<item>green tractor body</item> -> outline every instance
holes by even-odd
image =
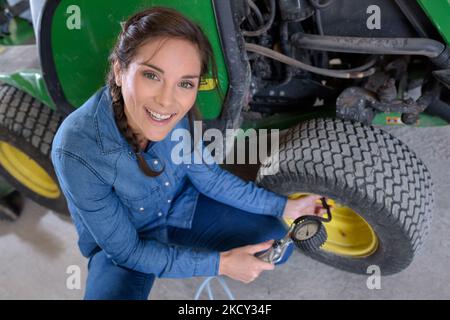
[[[80,1],[74,6],[72,2],[63,0],[47,1],[43,17],[40,23],[39,48],[42,61],[33,68],[20,68],[13,71],[0,68],[0,80],[23,90],[52,108],[66,114],[80,106],[97,90],[105,84],[105,76],[108,69],[108,57],[120,28],[119,22],[141,9],[159,5],[171,7],[180,11],[200,24],[207,34],[213,46],[218,64],[218,81],[223,92],[227,92],[229,79],[218,27],[218,23],[214,9],[214,0],[193,1],[173,0],[175,1],[159,0],[146,1],[138,0],[129,1],[125,7],[119,0],[93,2],[88,0]],[[445,0],[417,0],[447,43],[450,44],[450,23],[447,15],[450,10],[450,4]],[[333,112],[333,107],[321,114],[294,110],[287,115],[264,118],[260,122],[246,121],[243,128],[288,128],[292,123],[307,118],[328,115]],[[7,50],[5,47],[30,43],[34,38],[33,28],[29,23],[19,17],[11,21],[11,34],[0,40],[0,46],[5,46],[1,51]],[[217,119],[221,115],[222,104],[217,92],[206,84],[199,94],[198,103],[202,115],[205,120]],[[388,120],[397,117],[399,113],[383,113],[374,118],[373,123],[379,125],[400,124],[402,123]],[[422,113],[420,126],[446,125],[447,121]],[[236,36],[229,33],[229,37]]]

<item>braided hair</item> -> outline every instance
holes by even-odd
[[[187,40],[196,45],[199,51],[201,62],[201,76],[205,75],[208,71],[210,65],[214,81],[217,81],[217,68],[211,44],[206,36],[198,25],[188,19],[178,12],[172,9],[161,7],[154,7],[135,14],[122,24],[122,29],[118,37],[118,40],[109,58],[110,66],[110,70],[108,74],[107,81],[112,99],[112,104],[116,125],[121,133],[132,148],[136,156],[139,168],[146,176],[153,177],[158,176],[163,171],[155,171],[150,168],[142,155],[138,138],[129,126],[125,112],[125,105],[121,87],[117,85],[114,70],[114,64],[118,62],[122,70],[125,70],[131,62],[140,46],[144,44],[149,40],[159,38],[174,38]],[[197,118],[198,112],[195,106],[189,111],[190,124],[192,129],[192,122]],[[215,87],[220,90],[218,86]]]

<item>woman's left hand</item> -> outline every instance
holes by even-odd
[[[322,216],[326,213],[326,209],[321,204],[316,202],[323,196],[312,194],[314,195],[310,195],[296,199],[288,199],[283,213],[283,218],[293,219],[294,220],[301,216],[310,215]]]

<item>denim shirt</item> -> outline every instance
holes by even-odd
[[[163,141],[152,142],[142,154],[152,170],[163,171],[158,177],[148,177],[141,172],[132,149],[116,126],[108,87],[104,87],[95,94],[83,105],[68,116],[58,130],[53,142],[51,156],[57,177],[79,236],[78,244],[82,254],[87,258],[101,248],[115,264],[145,273],[152,273],[159,277],[185,277],[218,275],[219,253],[210,251],[173,245],[168,242],[167,227],[190,228],[199,192],[216,200],[251,213],[281,217],[287,198],[258,187],[253,182],[246,182],[221,168],[216,164],[174,163],[171,156],[172,150],[181,141],[172,141],[170,132]],[[173,129],[189,129],[188,121],[186,116]],[[201,148],[208,154],[208,149],[201,144]]]

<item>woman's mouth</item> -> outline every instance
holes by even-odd
[[[159,125],[163,125],[168,123],[176,114],[177,113],[160,113],[145,107],[146,114],[147,114],[149,119],[153,121],[155,123]]]

